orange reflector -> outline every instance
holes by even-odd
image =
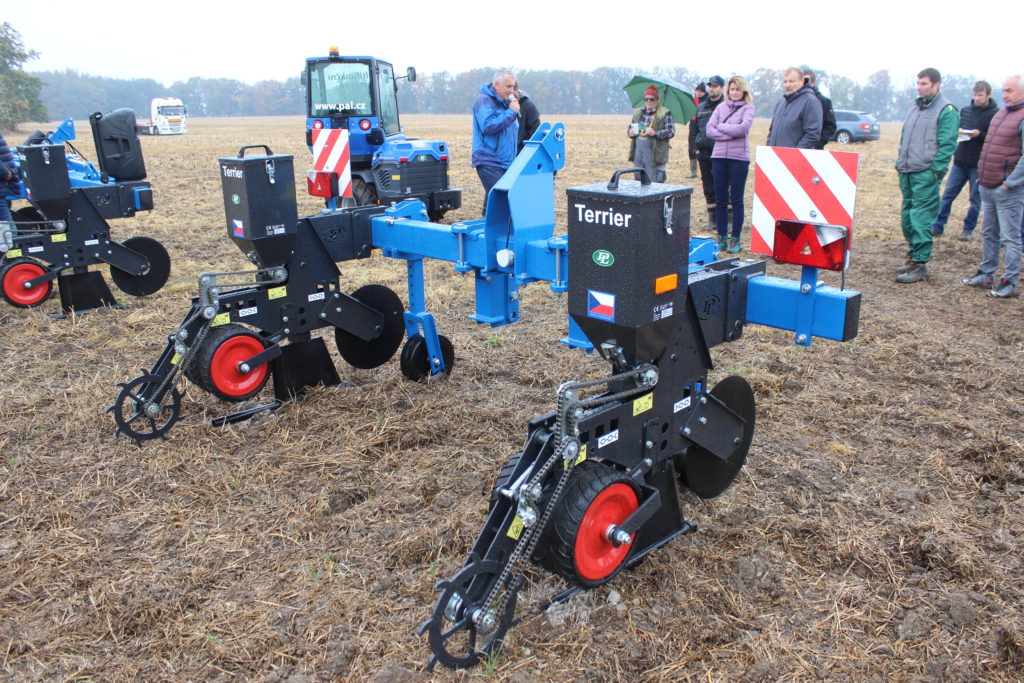
[[[655,293],[659,294],[675,290],[678,286],[678,274],[672,274],[657,278],[655,282]]]

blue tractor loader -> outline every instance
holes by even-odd
[[[331,47],[328,56],[308,58],[302,78],[306,94],[306,143],[312,149],[314,145],[314,131],[344,129],[348,134],[351,169],[351,196],[357,206],[387,204],[416,198],[424,203],[431,220],[438,221],[447,211],[461,207],[461,190],[448,188],[449,149],[446,143],[406,137],[400,124],[397,97],[397,82],[404,78],[415,82],[416,69],[409,67],[405,76],[397,76],[391,63],[367,56],[341,56],[337,47]],[[327,193],[330,202],[346,189],[342,187],[335,193]]]

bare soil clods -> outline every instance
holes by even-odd
[[[205,421],[232,409],[191,386],[183,399],[183,418],[166,439],[137,446],[113,437],[113,421],[103,411],[124,382],[152,363],[186,310],[200,271],[246,269],[244,257],[226,237],[216,159],[253,143],[295,155],[299,179],[308,157],[299,118],[194,120],[187,136],[142,139],[157,207],[150,214],[111,223],[116,240],[143,234],[161,240],[172,256],[169,286],[144,300],[119,295],[128,307],[54,321],[55,299],[36,312],[0,307],[0,678],[15,680],[421,680],[429,646],[414,633],[436,600],[432,584],[457,570],[484,520],[490,486],[501,465],[524,441],[527,421],[552,409],[558,383],[607,373],[601,360],[561,347],[566,302],[536,283],[524,291],[521,323],[494,330],[471,323],[473,285],[444,264],[428,265],[428,307],[456,348],[456,369],[445,381],[415,386],[401,377],[396,359],[372,373],[337,365],[349,387],[313,390],[303,402],[229,428],[213,429]],[[850,286],[864,293],[860,336],[851,343],[794,347],[788,333],[750,327],[737,343],[715,348],[715,380],[738,372],[753,382],[759,402],[758,429],[747,466],[734,487],[713,502],[684,496],[685,512],[701,529],[657,551],[640,567],[541,615],[533,607],[564,587],[544,572],[532,572],[504,651],[470,673],[437,672],[438,680],[685,680],[1016,681],[1024,668],[1024,426],[1022,300],[995,301],[959,283],[979,261],[981,243],[956,241],[966,196],[937,245],[928,283],[897,285],[891,271],[904,260],[894,156],[899,126],[886,125],[881,142],[849,147],[862,155]],[[568,116],[568,166],[557,178],[558,232],[565,231],[564,188],[604,180],[626,163],[625,119]],[[465,207],[448,218],[476,217],[483,198],[469,159],[469,117],[403,117],[409,132],[451,144],[453,184],[463,187]],[[345,288],[384,283],[406,298],[404,263],[377,258],[341,265]],[[682,182],[688,167],[681,135],[669,168],[669,181]],[[300,184],[300,214],[320,208]],[[704,224],[699,186],[693,198],[694,228]],[[759,120],[753,139],[763,141],[767,125]],[[772,273],[795,278],[796,273],[770,264]]]

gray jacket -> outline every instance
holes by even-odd
[[[939,152],[940,145],[939,134],[939,118],[945,108],[951,106],[949,102],[940,91],[929,102],[918,98],[906,118],[902,131],[896,169],[902,173],[912,173],[930,169]]]
[[[794,93],[785,95],[777,104],[773,114],[767,142],[768,146],[790,147],[808,149],[813,149],[821,135],[823,116],[821,103],[805,80],[805,84]]]

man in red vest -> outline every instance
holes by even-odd
[[[1015,296],[1021,265],[1021,222],[1024,209],[1024,163],[1020,163],[1024,150],[1024,76],[1016,74],[1007,78],[1002,89],[1005,106],[993,118],[979,159],[979,180],[983,214],[983,245],[982,260],[975,275],[961,280],[966,285],[987,288],[989,297],[1002,298]],[[1005,250],[1003,274],[998,281],[994,279],[1001,247]]]

